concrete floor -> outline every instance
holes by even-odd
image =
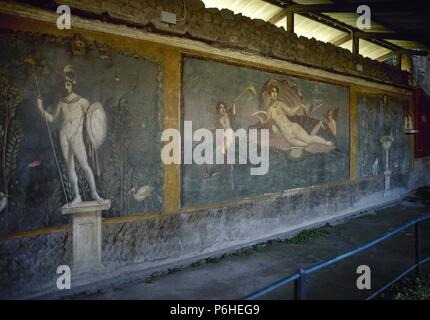
[[[216,262],[187,268],[148,280],[147,276],[139,277],[135,275],[128,281],[114,281],[82,290],[74,290],[66,295],[45,297],[52,299],[190,299],[239,299],[294,272],[300,267],[306,267],[348,251],[376,238],[383,234],[400,226],[415,218],[430,214],[430,206],[416,203],[408,206],[405,201],[349,220],[343,223],[332,226],[329,233],[298,244],[290,244],[283,242],[273,242],[257,249],[248,254],[230,255]],[[308,299],[362,299],[394,278],[411,265],[414,260],[414,238],[413,229],[409,229],[366,251],[320,271],[315,272],[309,278]],[[356,285],[356,268],[364,264],[372,269],[372,290],[357,290]],[[422,257],[430,256],[430,222],[426,222],[422,227]],[[291,299],[293,295],[293,285],[288,285],[266,296],[265,299]],[[424,273],[430,273],[430,263],[422,269]]]

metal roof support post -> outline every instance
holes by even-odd
[[[359,54],[359,39],[358,35],[354,32],[352,32],[352,50],[353,54]]]
[[[287,14],[287,31],[293,33],[294,33],[294,12],[292,11],[288,11]]]

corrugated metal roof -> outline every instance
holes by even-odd
[[[236,14],[240,13],[253,19],[261,19],[267,21],[274,16],[283,10],[282,8],[266,2],[262,0],[203,0],[206,7],[214,7],[220,9],[225,8],[231,10]],[[294,25],[294,30],[297,35],[309,38],[314,38],[321,41],[333,43],[347,35],[347,33],[305,17],[299,14],[295,14]],[[368,41],[360,40],[360,52],[363,56],[376,59],[392,51],[388,49],[377,45]],[[342,22],[355,26],[357,14],[353,13],[332,13],[334,14],[326,14],[336,19],[342,18]],[[332,3],[331,1],[325,0],[299,0],[295,3],[302,4],[311,4]],[[371,28],[377,31],[390,32],[390,30],[374,23]],[[286,16],[276,23],[277,26],[286,29],[287,23]],[[340,46],[352,51],[352,41],[348,41]]]
[[[398,40],[387,40],[387,42],[389,42],[404,48],[411,48],[428,50],[430,48],[422,44],[414,41]]]
[[[388,49],[377,45],[375,45],[375,44],[365,40],[361,39],[359,41],[360,50],[360,54],[361,54],[366,57],[368,57],[372,59],[378,59],[378,58],[383,56],[392,51]],[[352,51],[352,40],[350,40],[345,43],[339,46],[348,50]]]
[[[356,13],[328,13],[320,12],[328,16],[344,23],[348,25],[353,27],[357,27],[357,20],[360,15]],[[371,19],[371,31],[374,32],[392,32],[394,31],[390,29],[377,23]]]
[[[346,33],[328,26],[324,24],[307,18],[300,15],[295,15],[294,22],[294,29],[297,35],[302,36],[309,38],[314,38],[321,41],[326,42],[333,42],[338,39],[346,35]],[[284,18],[276,24],[279,27],[283,27],[286,31],[287,19],[288,18]]]
[[[276,14],[283,10],[281,8],[261,0],[203,0],[207,8],[216,8],[221,9],[226,8],[232,11],[236,14],[240,13],[253,19],[261,19],[266,21]]]

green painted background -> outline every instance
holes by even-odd
[[[382,95],[372,95],[360,94],[358,97],[358,126],[359,130],[358,149],[358,165],[357,167],[359,176],[368,176],[381,175],[384,173],[386,164],[385,157],[385,152],[380,141],[382,136],[390,135],[395,139],[389,151],[389,169],[393,172],[404,172],[409,169],[410,149],[409,137],[403,133],[404,121],[404,117],[405,113],[408,109],[408,101],[400,98],[388,97],[386,105]],[[378,165],[374,164],[376,160]]]

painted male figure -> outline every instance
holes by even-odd
[[[74,85],[76,85],[75,74],[71,66],[66,66],[64,69],[65,80],[64,84],[66,95],[61,98],[52,114],[44,110],[42,97],[37,97],[37,106],[40,113],[45,117],[47,121],[51,123],[55,121],[61,113],[63,118],[63,122],[60,129],[60,142],[64,158],[67,165],[68,175],[73,187],[74,194],[74,198],[70,205],[74,205],[82,201],[78,185],[78,179],[75,167],[75,159],[77,160],[83,171],[90,187],[92,198],[98,202],[103,204],[104,200],[97,194],[94,175],[88,163],[86,150],[83,137],[83,130],[86,114],[90,106],[89,101],[76,94],[73,90]]]

